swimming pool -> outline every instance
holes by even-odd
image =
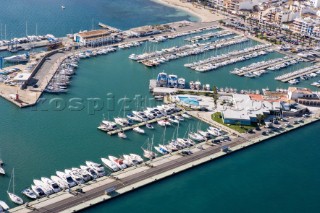
[[[197,98],[193,97],[183,96],[178,96],[179,100],[186,104],[197,106],[199,106],[199,100],[198,102]]]

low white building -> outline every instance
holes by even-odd
[[[104,43],[111,42],[115,40],[115,37],[111,31],[107,30],[93,30],[91,31],[85,31],[74,34],[74,41],[81,44],[86,45],[95,45]]]
[[[227,108],[221,110],[222,118],[225,124],[235,124],[239,123],[243,125],[250,125],[254,122],[258,122],[257,116],[260,115],[268,115],[280,112],[281,107],[280,102],[276,102],[260,101],[252,100],[249,95],[241,94],[233,94],[232,97],[232,102],[233,106],[231,107],[225,107]]]
[[[311,99],[318,98],[318,96],[317,94],[312,92],[309,88],[289,87],[288,90],[288,98],[289,100],[293,100],[295,101],[299,99]]]

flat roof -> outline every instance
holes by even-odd
[[[19,73],[12,79],[15,81],[27,81],[29,78],[31,74],[32,73]]]
[[[95,30],[83,32],[78,33],[78,35],[79,35],[84,38],[87,38],[100,36],[112,34],[111,33],[109,30],[105,30],[101,29],[103,30]]]

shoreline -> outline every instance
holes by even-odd
[[[179,0],[150,0],[153,2],[166,6],[180,10],[182,10],[198,18],[200,20],[197,22],[210,22],[220,20],[225,18],[224,16],[220,15],[214,14],[208,10],[203,7],[199,8],[189,2],[183,2]]]

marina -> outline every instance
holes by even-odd
[[[222,39],[217,41],[205,43],[200,43],[191,45],[187,45],[165,49],[155,52],[140,54],[142,55],[137,55],[133,54],[128,57],[131,59],[137,61],[149,67],[156,66],[169,61],[185,57],[192,55],[197,55],[212,50],[248,41],[248,39],[241,36],[234,36],[236,37],[226,39]]]
[[[292,84],[297,84],[298,82],[299,81],[294,79],[301,78],[303,76],[314,73],[320,74],[318,73],[320,65],[316,64],[316,65],[302,69],[289,73],[279,76],[278,76],[274,79],[277,80],[284,82],[288,82]]]
[[[276,155],[280,159],[268,158],[268,164],[281,167],[277,172],[285,173],[288,167],[278,153],[280,148],[286,151],[284,159],[305,158],[307,163],[300,163],[308,176],[308,160],[318,156],[305,157],[306,149],[315,147],[314,141],[309,141],[308,147],[301,146],[301,142],[315,136],[309,129],[319,126],[319,93],[307,89],[311,82],[301,83],[304,88],[277,89],[286,87],[282,81],[273,81],[276,73],[271,71],[287,72],[287,66],[298,72],[291,71],[280,77],[289,81],[296,79],[305,80],[318,76],[316,65],[312,66],[295,53],[283,55],[276,44],[252,38],[249,34],[222,27],[220,22],[198,22],[182,21],[181,14],[174,17],[164,15],[157,23],[143,15],[143,21],[136,22],[143,5],[133,0],[120,7],[130,9],[116,14],[120,22],[112,21],[105,14],[105,6],[98,6],[101,2],[95,2],[94,15],[86,15],[93,5],[67,3],[58,6],[60,16],[67,20],[74,15],[69,12],[80,6],[87,8],[67,35],[56,39],[62,46],[57,46],[46,37],[42,40],[15,45],[20,53],[11,53],[12,46],[3,50],[5,65],[0,74],[0,94],[5,100],[0,99],[4,116],[0,122],[2,128],[0,157],[5,160],[5,164],[0,163],[0,173],[3,180],[0,202],[0,211],[10,208],[9,212],[100,212],[111,211],[115,208],[125,212],[144,199],[146,207],[159,205],[159,200],[175,192],[174,206],[171,201],[160,204],[169,211],[210,211],[208,205],[202,205],[194,198],[181,199],[176,192],[182,189],[182,195],[200,180],[212,182],[202,192],[195,190],[190,194],[198,193],[222,205],[227,204],[220,197],[222,183],[230,182],[230,194],[238,195],[237,188],[242,193],[247,182],[238,180],[242,173],[253,174],[249,165],[264,159],[257,157],[250,159],[253,149],[247,149],[244,153],[232,155],[235,162],[229,162],[229,157],[221,159],[218,163],[206,163],[263,141],[270,141],[259,147],[269,151],[261,156]],[[128,193],[125,202],[121,199],[101,205],[95,205],[143,187],[139,192]],[[29,54],[24,52],[34,42],[35,47],[48,47],[48,49]],[[260,180],[262,170],[272,174],[273,168],[260,167],[252,177]],[[150,6],[154,13],[167,14],[159,5],[155,9]],[[236,163],[239,170],[222,175]],[[123,27],[121,18],[129,18],[133,22]],[[251,78],[262,76],[253,80],[230,75],[230,71],[234,74]],[[296,99],[287,99],[295,92],[300,92]],[[305,100],[301,94],[313,94],[312,98]],[[53,29],[59,22],[58,16],[55,23],[48,23]],[[187,170],[184,180],[177,174]],[[133,18],[131,14],[135,8],[139,11]],[[291,137],[299,127],[298,137]],[[297,157],[294,147],[302,151]],[[196,177],[196,182],[191,183],[189,178]],[[205,72],[218,68],[220,72]],[[268,175],[262,179],[273,181]],[[21,108],[30,107],[20,110],[6,100]],[[260,185],[251,189],[261,189],[265,193]],[[296,162],[294,170],[299,170]],[[103,21],[97,24],[94,19]],[[262,77],[267,71],[271,74]],[[240,210],[236,203],[234,209]],[[101,10],[100,16],[95,10]],[[205,167],[196,167],[205,163]],[[260,120],[265,115],[265,122]],[[36,165],[31,168],[25,165]],[[212,193],[213,189],[220,193]],[[90,22],[88,26],[83,21]],[[157,193],[154,187],[159,187]],[[238,201],[244,203],[244,198]]]
[[[190,155],[175,154],[167,157],[165,156],[155,159],[143,165],[130,169],[115,173],[110,177],[104,177],[96,182],[92,182],[88,185],[79,186],[74,192],[60,192],[47,198],[43,198],[29,203],[27,207],[21,206],[9,211],[12,212],[36,212],[57,211],[61,212],[78,211],[89,207],[95,204],[106,201],[113,198],[151,183],[156,182],[164,178],[194,167],[204,163],[256,144],[260,143],[271,138],[275,137],[279,134],[284,134],[302,126],[310,124],[318,120],[317,116],[312,118],[305,119],[304,123],[294,125],[279,132],[264,136],[244,138],[237,138],[223,144],[214,145],[209,142],[205,142],[194,148],[190,149]]]

